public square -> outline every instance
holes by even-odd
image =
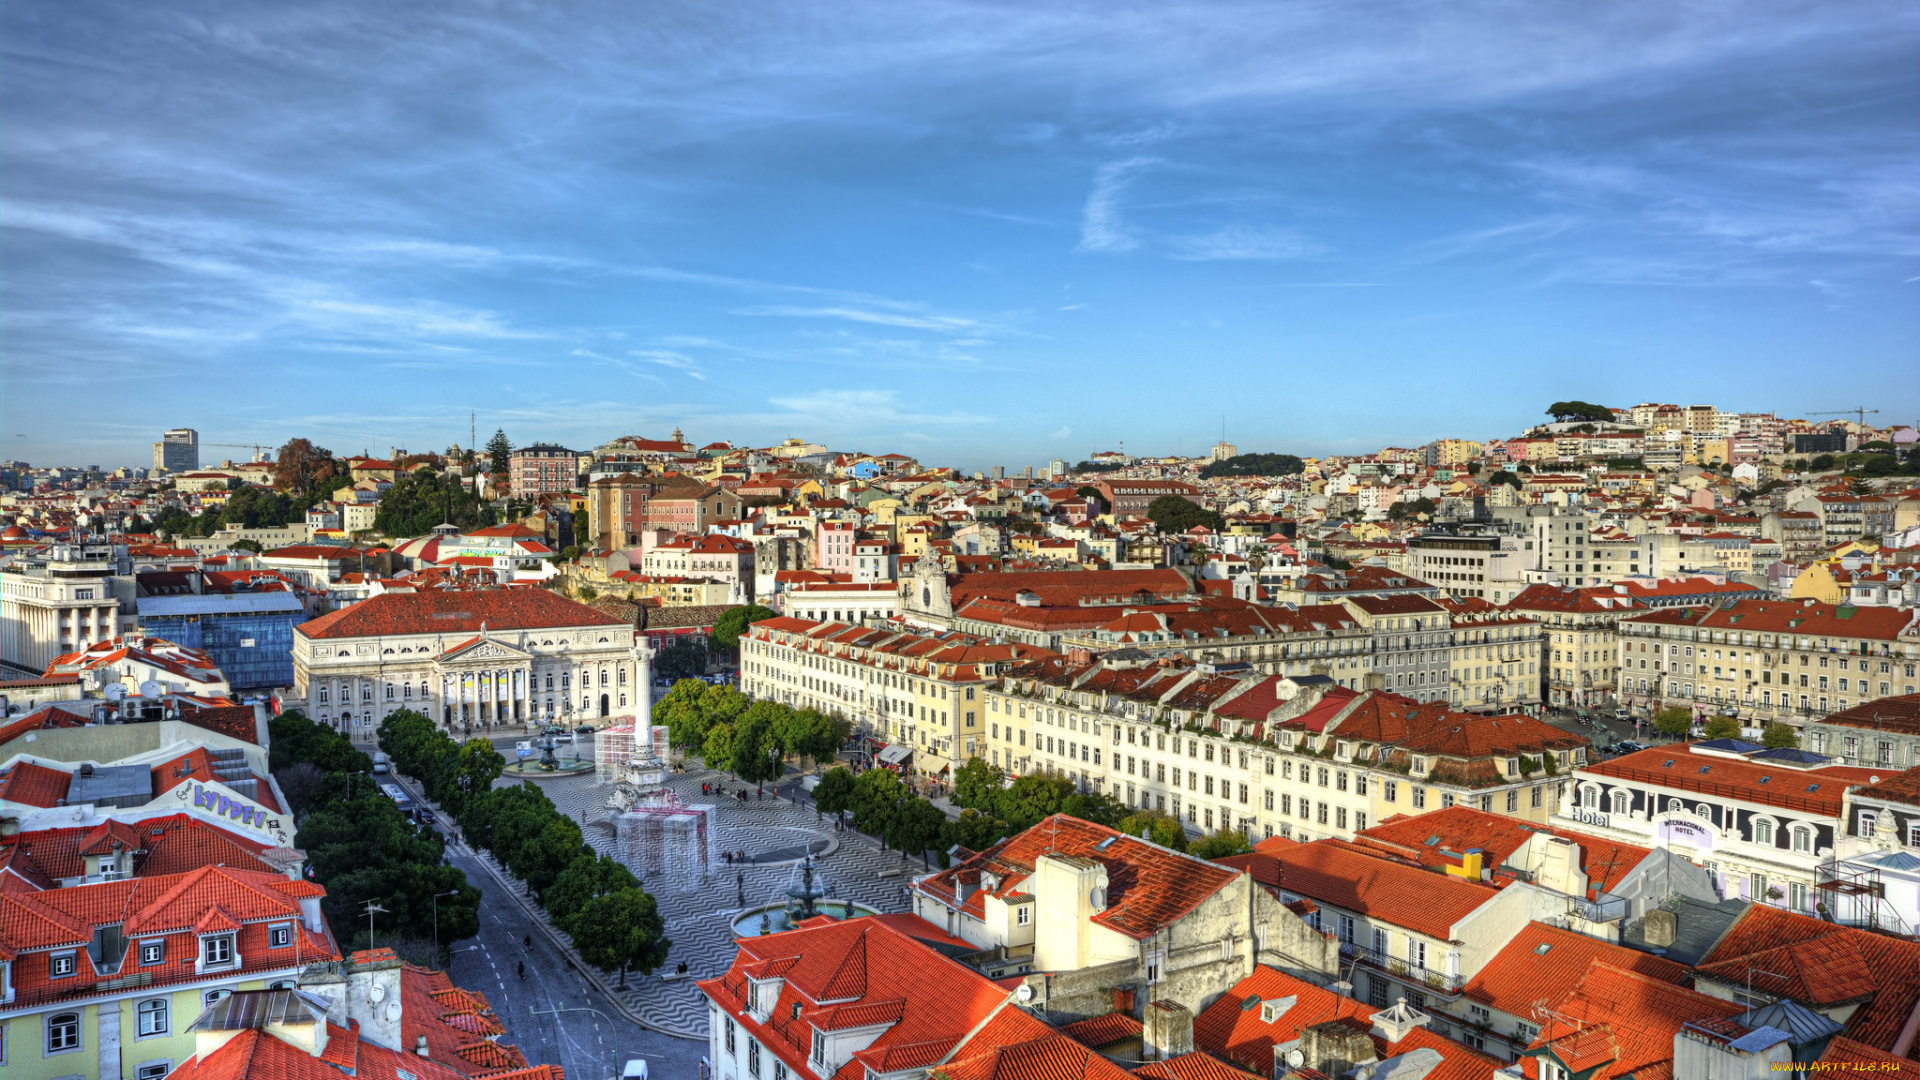
[[[571,1076],[613,1075],[626,1057],[644,1057],[662,1075],[695,1077],[706,1043],[706,1007],[695,981],[725,971],[734,953],[731,925],[740,908],[783,902],[803,857],[813,854],[817,884],[827,889],[831,901],[850,900],[884,912],[906,911],[904,888],[924,868],[851,829],[838,832],[833,817],[816,814],[794,775],[762,792],[695,765],[668,775],[667,787],[685,803],[714,805],[715,849],[745,855],[730,862],[718,855],[706,876],[680,871],[641,880],[658,903],[672,944],[666,963],[651,975],[630,974],[623,992],[618,978],[581,966],[522,886],[484,855],[458,843],[449,844],[450,857],[484,893],[479,936],[456,944],[450,972],[457,982],[485,990],[530,1058],[562,1064]],[[613,788],[588,772],[536,781],[560,810],[582,824],[586,840],[598,853],[620,856],[606,804]],[[559,758],[592,757],[591,741],[583,735],[577,748],[562,743]],[[513,762],[518,735],[494,738],[501,753]],[[528,976],[522,982],[515,966],[525,960]],[[419,786],[400,778],[418,798]],[[504,776],[499,786],[522,781]]]

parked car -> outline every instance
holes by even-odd
[[[648,1080],[648,1067],[645,1059],[628,1059],[621,1072],[621,1080]]]
[[[584,724],[575,729],[575,734],[582,735],[591,735],[596,733],[597,729],[593,726],[589,724]]]
[[[416,812],[417,821],[421,824],[428,825],[436,824],[436,818],[433,812],[429,809],[425,807],[420,807]]]
[[[372,757],[372,770],[374,774],[387,774],[390,770],[391,759],[387,753],[377,751]]]
[[[1646,749],[1645,745],[1632,740],[1622,740],[1613,745],[1617,753],[1631,753]]]

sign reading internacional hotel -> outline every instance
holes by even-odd
[[[1658,839],[1665,841],[1676,841],[1694,846],[1702,850],[1710,850],[1715,845],[1712,830],[1708,824],[1690,818],[1675,817],[1661,820],[1657,830]]]

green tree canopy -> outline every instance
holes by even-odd
[[[778,613],[761,605],[753,604],[730,608],[717,619],[710,635],[710,642],[715,649],[730,652],[737,649],[739,640],[749,625],[775,617]]]
[[[734,767],[735,733],[733,726],[725,723],[713,724],[708,730],[703,745],[703,752],[702,756],[707,767],[714,770],[732,772]]]
[[[1799,744],[1798,734],[1792,726],[1779,722],[1773,722],[1766,725],[1762,733],[1762,744],[1770,749],[1785,748],[1796,748]]]
[[[513,445],[502,429],[498,429],[484,446],[489,458],[490,472],[496,485],[496,492],[504,493],[506,485],[502,481],[510,474],[510,462]]]
[[[849,769],[843,766],[827,770],[821,777],[812,794],[817,808],[824,813],[838,814],[851,809],[856,785],[855,777]]]
[[[1682,706],[1671,706],[1658,710],[1653,717],[1653,723],[1656,730],[1669,737],[1680,738],[1689,734],[1692,726],[1692,716],[1689,710]]]
[[[268,729],[270,747],[269,768],[276,773],[298,762],[310,763],[324,772],[370,772],[372,764],[368,755],[353,746],[349,739],[329,726],[315,723],[297,710],[288,710],[269,720]]]
[[[746,782],[757,784],[776,780],[785,772],[781,758],[782,748],[780,739],[786,707],[770,701],[754,702],[732,730],[732,744],[729,751],[730,771]]]
[[[856,778],[848,809],[852,812],[854,826],[864,832],[884,837],[886,827],[899,803],[907,796],[906,788],[897,775],[885,768],[869,768]]]
[[[1153,843],[1178,851],[1185,851],[1187,847],[1187,837],[1184,829],[1178,821],[1162,811],[1150,810],[1137,810],[1117,824],[1118,831],[1146,839]]]
[[[923,865],[927,864],[926,850],[937,845],[949,820],[942,812],[925,799],[909,795],[902,799],[886,826],[885,840],[888,845],[908,855],[919,853],[923,859]]]
[[[664,963],[671,943],[665,936],[665,925],[652,896],[637,888],[627,888],[588,900],[572,918],[570,935],[583,960],[603,971],[620,971],[622,988],[629,969],[649,973]]]
[[[1005,782],[1005,772],[982,757],[973,757],[953,773],[951,800],[957,806],[990,812],[995,809]]]
[[[1018,778],[1001,793],[998,802],[998,816],[1005,820],[1017,831],[1026,829],[1055,813],[1061,812],[1063,802],[1074,793],[1074,783],[1061,774],[1049,771],[1029,774]]]
[[[429,470],[403,474],[381,498],[375,515],[374,528],[388,537],[408,537],[425,535],[441,524],[451,524],[464,530],[495,524],[495,512],[472,489],[457,478],[447,478]]]
[[[1012,830],[1006,822],[976,809],[964,809],[957,820],[950,821],[943,830],[940,843],[943,850],[957,845],[975,852],[983,851],[1011,834]]]
[[[589,900],[624,889],[637,888],[641,885],[625,865],[608,856],[582,854],[572,861],[541,898],[557,929],[570,933],[572,920]]]
[[[1204,479],[1223,477],[1276,477],[1300,474],[1304,469],[1304,461],[1299,457],[1287,454],[1257,453],[1240,455],[1211,463],[1201,469],[1199,476]]]
[[[1129,814],[1129,808],[1112,795],[1102,792],[1070,794],[1061,803],[1061,812],[1069,816],[1089,821],[1109,828],[1114,827]]]
[[[1187,853],[1203,859],[1216,859],[1252,852],[1252,846],[1244,834],[1234,829],[1224,828],[1191,843],[1187,849]]]
[[[1163,534],[1183,533],[1197,526],[1204,526],[1216,532],[1223,527],[1223,518],[1217,512],[1205,509],[1180,495],[1165,495],[1154,500],[1147,508],[1146,515]]]
[[[1611,422],[1615,419],[1612,410],[1608,407],[1581,401],[1556,401],[1545,411],[1557,421],[1586,420],[1596,422]]]
[[[1705,738],[1710,740],[1739,738],[1742,729],[1738,721],[1730,716],[1719,715],[1709,718],[1704,727]]]
[[[707,638],[695,635],[678,635],[652,659],[651,672],[657,678],[669,680],[697,680],[706,672],[708,664]]]

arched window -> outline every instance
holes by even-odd
[[[214,989],[206,992],[203,997],[203,1004],[208,1007],[231,995],[232,991],[229,989]]]
[[[625,686],[627,682],[627,670],[623,667],[617,670],[616,683],[620,686]]]
[[[1772,845],[1774,841],[1774,826],[1771,819],[1763,817],[1756,817],[1753,825],[1754,843],[1759,844]]]
[[[1631,799],[1630,795],[1624,791],[1617,790],[1612,793],[1612,813],[1619,815],[1625,815],[1630,813]]]
[[[1795,827],[1792,831],[1792,847],[1795,853],[1812,853],[1812,831],[1805,827]]]
[[[390,702],[395,700],[395,688],[393,684],[389,683],[385,685],[385,700]]]
[[[141,1037],[167,1034],[169,1029],[169,998],[156,998],[140,1002],[137,1007],[137,1034]]]
[[[55,1013],[47,1018],[45,1032],[45,1052],[49,1054],[79,1049],[80,1045],[80,1014],[76,1012]]]
[[[1701,803],[1694,808],[1694,814],[1698,817],[1704,820],[1711,821],[1713,816],[1711,807],[1707,804]]]

